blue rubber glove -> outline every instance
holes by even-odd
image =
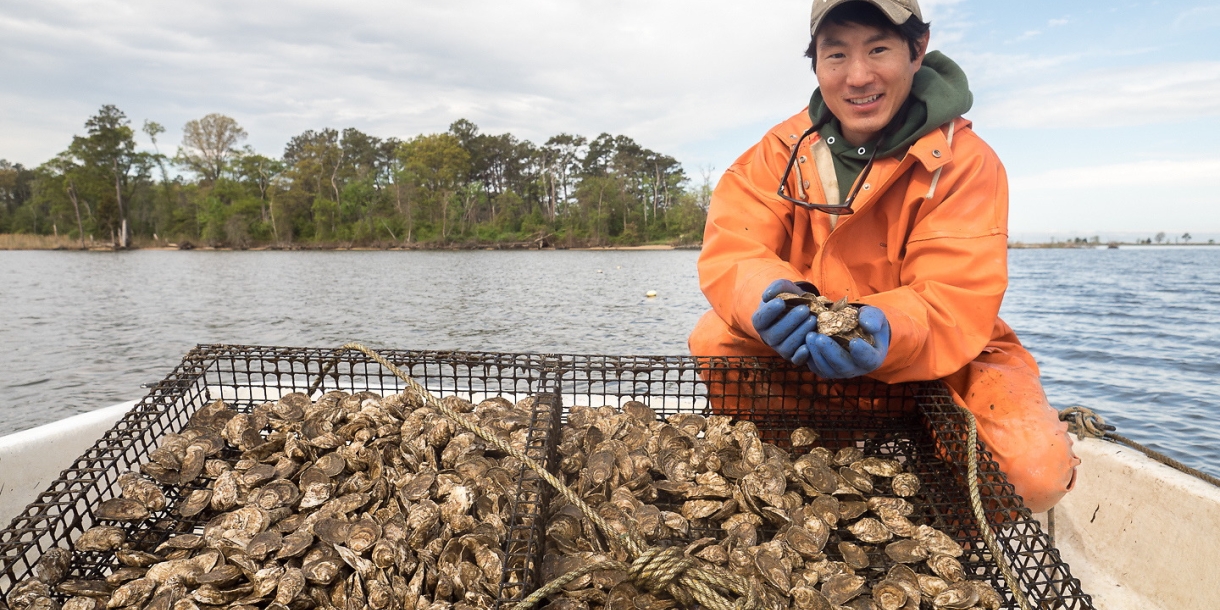
[[[884,314],[880,309],[870,306],[862,306],[859,313],[859,325],[874,338],[875,346],[871,345],[859,338],[853,338],[846,350],[829,336],[815,332],[809,333],[806,339],[806,348],[808,352],[808,368],[820,377],[830,379],[859,377],[876,370],[886,358],[891,336],[890,326]]]
[[[780,293],[789,292],[799,294],[803,292],[817,292],[814,286],[806,282],[798,284],[786,279],[780,279],[770,284],[763,292],[760,305],[752,316],[752,322],[763,341],[785,359],[797,365],[805,364],[809,357],[809,353],[806,343],[806,335],[816,329],[816,317],[811,314],[808,306],[800,305],[788,310],[783,300],[775,298]]]

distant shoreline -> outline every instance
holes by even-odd
[[[1183,243],[1179,242],[1159,243],[1112,242],[1102,243],[1077,243],[1058,241],[1040,243],[1008,242],[1008,249],[1090,249],[1135,248],[1180,247],[1215,247],[1220,245],[1216,243],[1200,242],[1189,242]]]
[[[423,244],[372,246],[363,246],[343,244],[289,244],[285,245],[263,244],[245,247],[196,245],[189,242],[137,242],[127,250],[162,251],[514,251],[535,250],[626,251],[699,250],[701,245],[648,244],[631,246],[572,246],[523,244],[519,243],[487,244]],[[28,235],[22,234],[0,234],[0,251],[11,250],[72,251],[111,252],[117,250],[109,244],[96,241],[86,242],[86,248],[81,248],[80,240],[61,236]]]
[[[389,244],[380,246],[354,245],[340,243],[318,244],[262,244],[245,247],[198,245],[188,242],[181,243],[138,239],[129,250],[165,251],[421,251],[522,251],[526,250],[631,251],[701,250],[702,244],[650,244],[627,246],[590,246],[578,245],[568,246],[549,244],[540,247],[537,243],[518,242],[491,244]],[[0,234],[0,251],[15,250],[74,251],[112,252],[116,250],[110,244],[98,241],[86,242],[86,248],[81,249],[79,240],[63,236],[17,234]],[[1206,242],[1175,242],[1153,243],[1119,242],[1076,242],[1070,241],[1032,242],[1012,241],[1007,243],[1008,249],[1098,249],[1121,248],[1192,247],[1220,246],[1210,240]]]

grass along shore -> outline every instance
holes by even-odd
[[[357,245],[349,243],[317,243],[261,244],[247,247],[216,246],[134,237],[129,250],[162,250],[239,251],[324,250],[362,251],[396,250],[401,251],[422,250],[431,251],[454,250],[547,250],[564,249],[590,251],[700,249],[700,244],[672,244],[660,243],[624,246],[597,246],[527,243],[523,242],[501,243],[454,243],[444,244],[431,242],[408,244],[388,243],[377,245]],[[81,239],[60,235],[0,234],[0,250],[25,250],[116,251],[109,241],[85,240],[83,249]]]

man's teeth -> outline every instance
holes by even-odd
[[[865,104],[870,103],[874,101],[880,97],[880,94],[875,94],[869,97],[859,98],[855,98],[853,99],[849,98],[849,102],[853,104]]]

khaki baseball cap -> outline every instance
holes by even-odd
[[[879,8],[895,25],[902,25],[913,15],[921,21],[923,20],[917,0],[864,0]],[[814,35],[825,16],[833,9],[842,4],[857,0],[814,0],[811,13],[810,34]]]

